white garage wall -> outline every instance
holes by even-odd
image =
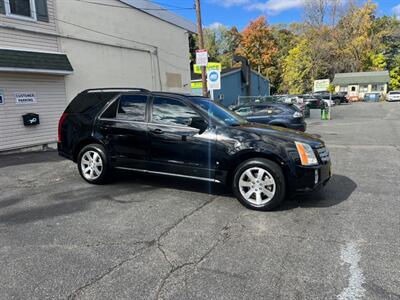
[[[141,87],[149,89],[154,89],[157,78],[154,77],[154,68],[151,57],[149,52],[144,52],[128,49],[108,46],[62,38],[61,40],[63,49],[67,54],[74,68],[73,74],[66,77],[67,96],[67,100],[71,101],[77,94],[83,90],[91,88],[110,87]]]
[[[179,92],[190,92],[190,68],[188,35],[187,30],[157,18],[142,11],[123,4],[120,0],[103,0],[98,2],[106,5],[99,5],[78,1],[57,0],[57,16],[60,35],[61,52],[67,53],[75,72],[67,78],[68,101],[79,91],[92,87],[128,85],[134,87],[141,87],[150,89]],[[168,85],[172,78],[180,77],[181,81],[175,79],[172,85]],[[181,86],[177,87],[175,82],[181,82]],[[153,53],[151,60],[149,52]]]
[[[13,149],[28,146],[48,143],[57,141],[57,133],[58,121],[67,104],[65,91],[64,76],[55,76],[26,74],[0,73],[0,89],[4,91],[5,97],[5,104],[0,105],[0,151]],[[16,92],[35,92],[37,103],[33,104],[16,104],[15,95]],[[36,126],[28,127],[23,126],[22,115],[31,112],[40,114],[40,124]]]

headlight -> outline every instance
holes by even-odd
[[[303,117],[303,114],[300,112],[296,111],[293,115],[294,118],[299,118]]]
[[[301,160],[301,164],[305,166],[317,165],[318,163],[318,161],[312,148],[309,144],[299,142],[295,142],[297,150],[299,154]]]

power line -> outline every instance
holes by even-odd
[[[146,43],[130,39],[129,39],[119,36],[107,33],[93,29],[77,24],[62,20],[55,17],[52,18],[62,23],[63,23],[83,29],[95,33],[114,38],[126,41],[131,42],[144,46],[150,47],[157,51],[162,49],[162,51],[178,58],[183,58],[183,57],[165,49]],[[88,1],[79,0],[75,0],[74,1],[82,2],[86,2]],[[32,10],[31,9],[31,13],[37,13]],[[8,2],[10,1],[6,0],[5,3],[10,3]],[[127,8],[132,9],[129,7],[124,7],[122,8]],[[70,1],[72,0],[68,0],[66,1]]]

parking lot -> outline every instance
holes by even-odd
[[[331,121],[308,120],[308,132],[321,135],[330,149],[333,162],[333,178],[323,190],[310,195],[295,197],[273,212],[257,212],[246,209],[223,187],[190,180],[175,179],[119,171],[111,184],[104,186],[89,185],[81,179],[74,164],[58,157],[56,152],[29,153],[0,156],[0,299],[11,299],[267,299],[400,299],[400,103],[354,103],[333,108]]]

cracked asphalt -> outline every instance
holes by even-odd
[[[400,103],[359,103],[334,107],[331,121],[309,120],[308,132],[322,135],[331,151],[334,175],[327,187],[316,193],[291,199],[284,206],[273,212],[255,212],[242,207],[225,188],[200,182],[118,171],[111,185],[93,186],[82,181],[74,163],[59,158],[55,152],[26,153],[0,156],[0,299],[400,299]]]

